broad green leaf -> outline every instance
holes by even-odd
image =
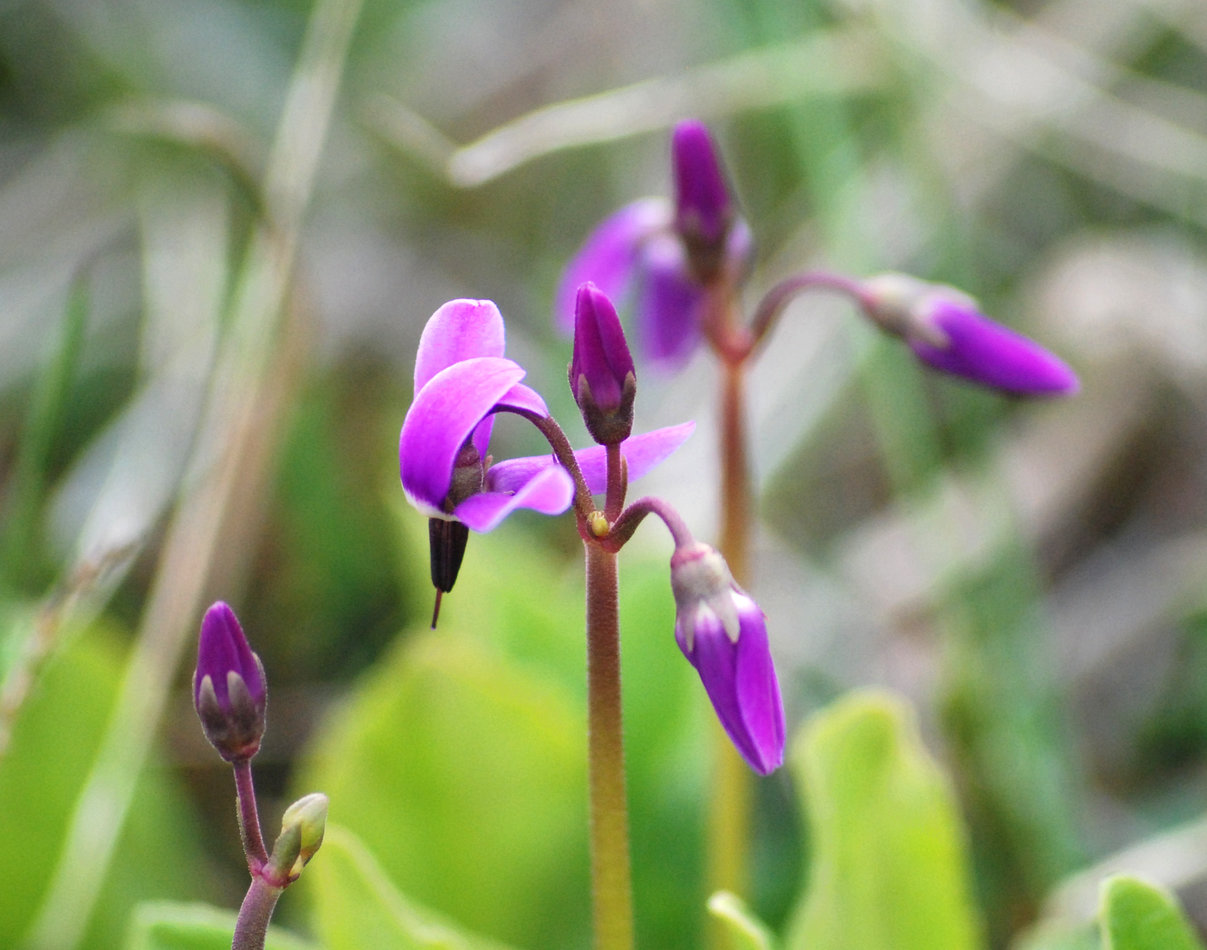
[[[464,933],[444,918],[410,901],[399,892],[377,860],[351,831],[333,825],[328,830],[320,853],[307,868],[306,875],[314,889],[318,930],[330,950],[507,950],[502,944]]]
[[[80,788],[89,773],[121,677],[123,657],[111,632],[96,628],[68,638],[69,645],[42,668],[15,720],[9,745],[0,758],[0,813],[4,832],[0,837],[0,946],[17,947],[38,910],[55,865]],[[206,875],[196,873],[203,861],[186,804],[166,769],[148,769],[140,780],[118,848],[119,858],[110,868],[82,947],[107,950],[120,944],[132,905],[147,898],[208,898]]]
[[[980,927],[970,899],[968,858],[952,790],[921,742],[913,718],[903,701],[886,693],[867,691],[848,696],[816,715],[793,745],[792,764],[808,819],[812,847],[806,894],[799,906],[788,946],[802,950],[969,950],[980,945]]]
[[[136,907],[132,916],[124,950],[229,950],[237,916],[236,912],[206,904],[163,901],[146,903]],[[265,950],[319,950],[318,945],[271,926],[267,937]]]
[[[1119,875],[1107,879],[1102,886],[1100,925],[1105,950],[1203,950],[1203,946],[1172,895],[1158,887],[1128,875]]]
[[[729,945],[734,950],[775,950],[778,946],[770,929],[750,911],[744,903],[732,893],[722,891],[714,894],[708,901],[708,910],[716,918],[723,922],[730,938]]]
[[[581,715],[562,690],[514,664],[486,645],[443,629],[406,638],[367,675],[340,713],[322,729],[314,759],[303,775],[304,790],[320,790],[329,796],[331,821],[345,825],[370,846],[392,884],[412,899],[476,931],[513,942],[558,945],[567,933],[582,933],[587,919],[585,761]],[[312,889],[309,872],[300,883]]]

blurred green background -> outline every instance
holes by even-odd
[[[577,443],[584,438],[563,380],[570,345],[551,328],[551,299],[561,268],[596,221],[623,202],[668,190],[667,130],[679,117],[703,117],[716,132],[759,246],[749,303],[780,277],[816,265],[861,275],[894,268],[954,283],[1076,365],[1084,391],[1066,403],[1014,403],[930,376],[831,298],[793,303],[754,373],[750,419],[760,518],[753,589],[767,613],[792,727],[856,685],[883,685],[906,697],[958,794],[988,946],[1021,946],[1089,918],[1101,874],[1121,864],[1174,888],[1200,927],[1207,925],[1207,245],[1207,9],[1200,0],[667,0],[466,2],[245,0],[0,0],[0,945],[52,950],[120,946],[134,905],[162,897],[238,906],[244,883],[227,771],[201,738],[187,694],[196,624],[210,600],[230,601],[269,671],[270,732],[256,767],[269,834],[291,794],[328,791],[332,820],[360,834],[393,887],[488,937],[537,948],[587,946],[580,553],[570,522],[521,514],[470,546],[465,572],[432,637],[423,521],[401,498],[395,455],[419,332],[432,310],[453,296],[493,298],[508,320],[508,347]],[[666,539],[651,527],[626,552],[625,649],[639,923],[645,947],[695,946],[702,923],[701,823],[709,776],[703,693],[673,644]],[[716,535],[714,368],[703,353],[674,378],[640,375],[639,428],[697,419],[693,440],[638,488],[671,499],[704,539]],[[811,845],[784,773],[759,784],[752,907],[781,930],[806,879]],[[282,899],[280,920],[306,934],[328,911],[305,883]],[[496,456],[540,451],[535,434],[508,420],[497,426]]]

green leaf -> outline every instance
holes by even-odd
[[[163,901],[145,903],[138,906],[132,916],[124,950],[229,950],[237,916],[236,912],[205,904]],[[265,950],[319,950],[317,945],[272,926],[267,936]]]
[[[716,918],[724,923],[726,932],[730,935],[729,946],[734,950],[776,950],[777,944],[771,931],[762,921],[758,919],[740,899],[730,892],[721,891],[712,895],[708,902],[708,910]]]
[[[0,946],[17,947],[43,901],[83,782],[87,778],[122,675],[123,657],[111,632],[95,627],[77,636],[65,635],[68,645],[43,666],[13,725],[10,743],[0,757],[0,816],[4,831],[0,838]],[[207,875],[197,873],[203,862],[186,803],[165,769],[149,769],[141,776],[118,847],[121,860],[112,863],[82,946],[108,949],[120,944],[131,908],[139,901],[157,898],[206,897]]]
[[[388,879],[404,894],[448,917],[498,939],[556,945],[566,933],[584,934],[587,920],[585,761],[582,714],[558,686],[521,668],[485,645],[443,629],[405,639],[369,673],[338,716],[322,729],[314,759],[302,776],[307,790],[321,790],[329,796],[331,822],[342,823],[370,845]],[[318,893],[308,870],[299,883],[320,907],[336,898]],[[319,871],[317,887],[331,886],[332,877]],[[328,857],[325,845],[314,863]]]
[[[462,932],[446,919],[404,897],[393,884],[385,870],[360,840],[348,830],[337,825],[329,827],[320,853],[307,868],[306,875],[315,891],[318,928],[330,950],[505,950],[504,945]]]
[[[1117,875],[1103,882],[1100,923],[1105,950],[1202,950],[1203,946],[1172,895],[1158,887],[1128,875]]]
[[[793,745],[792,763],[809,823],[812,846],[807,891],[799,906],[788,946],[802,950],[969,950],[980,945],[980,927],[970,899],[967,850],[952,791],[922,743],[906,703],[887,693],[868,691],[846,697],[815,716]]]

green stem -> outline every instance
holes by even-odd
[[[260,875],[254,875],[239,912],[232,942],[232,950],[263,950],[270,921],[282,888],[271,886]]]
[[[594,903],[595,950],[631,950],[634,941],[628,823],[623,749],[619,635],[618,555],[605,550],[600,544],[588,542],[586,546],[586,579],[588,687],[588,740],[591,861]]]
[[[748,769],[718,721],[714,722],[712,731],[713,757],[713,793],[710,799],[708,821],[708,886],[710,894],[723,889],[744,896],[748,885],[747,853],[750,831],[752,784]],[[739,584],[747,584],[749,577],[750,488],[745,439],[744,361],[721,361],[722,381],[720,415],[720,450],[721,466],[720,513],[721,521],[720,550]],[[728,946],[728,938],[718,927],[711,927],[710,942],[716,948]]]

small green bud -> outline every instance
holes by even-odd
[[[321,793],[310,793],[288,807],[282,817],[282,830],[275,843],[268,863],[273,872],[287,883],[296,880],[304,867],[318,850],[323,840],[328,809],[328,797]]]

